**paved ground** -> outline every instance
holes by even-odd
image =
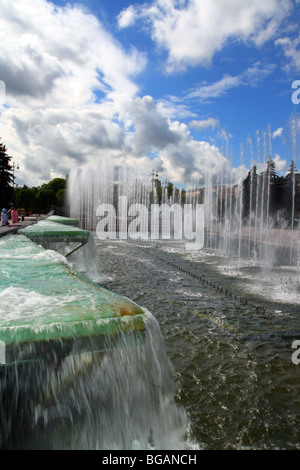
[[[10,225],[8,226],[3,226],[5,227],[0,226],[0,237],[16,232],[20,229],[33,224],[40,220],[41,220],[46,217],[43,215],[31,215],[33,216],[25,217],[25,218],[23,222],[21,221],[17,224],[12,225],[11,220],[10,221]]]

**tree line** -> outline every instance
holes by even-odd
[[[24,209],[25,214],[34,213],[47,213],[54,207],[63,209],[65,204],[66,186],[66,179],[60,178],[55,178],[48,183],[40,186],[30,188],[25,185],[22,187],[15,187],[15,177],[12,162],[11,164],[12,157],[8,155],[6,146],[0,142],[0,207],[8,209],[13,205],[15,205],[17,209]]]
[[[257,172],[257,167],[254,165],[243,182],[243,218],[245,223],[252,223],[254,215],[262,218],[266,221],[272,222],[273,226],[282,226],[283,222],[288,228],[293,228],[300,215],[300,175],[297,171],[293,160],[285,176],[279,176],[276,171],[275,164],[270,157],[267,163],[266,170],[260,173]]]

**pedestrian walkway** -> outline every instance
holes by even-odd
[[[35,223],[45,218],[47,216],[43,215],[31,215],[33,216],[26,217],[25,216],[24,221],[20,221],[16,224],[12,225],[11,220],[10,221],[10,225],[8,226],[0,226],[0,237],[17,232],[19,230]]]

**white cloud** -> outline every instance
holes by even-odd
[[[6,102],[8,106],[2,113],[0,134],[10,153],[21,166],[17,182],[31,186],[46,182],[56,176],[65,176],[71,168],[102,159],[113,158],[120,162],[127,161],[129,168],[141,170],[155,166],[161,177],[184,183],[194,177],[203,181],[208,172],[216,176],[222,169],[229,172],[229,164],[218,147],[192,139],[188,126],[177,121],[179,116],[193,119],[191,126],[201,129],[207,127],[220,130],[217,119],[197,120],[183,100],[169,96],[156,102],[151,96],[140,97],[136,78],[146,65],[146,56],[133,48],[126,51],[93,15],[76,6],[57,7],[45,0],[1,0],[0,35],[0,79],[6,84]],[[119,17],[119,27],[128,26],[142,16],[152,23],[154,39],[169,50],[169,69],[209,61],[228,38],[258,40],[258,33],[264,31],[278,1],[270,0],[266,2],[233,0],[225,2],[210,0],[183,2],[157,0],[153,4],[125,10]],[[253,86],[272,72],[272,67],[257,63],[238,76],[226,76],[214,84],[202,86],[190,93],[189,98],[206,99],[219,96],[232,88],[248,84]],[[217,21],[218,27],[214,28],[210,21]],[[211,37],[214,29],[217,37]],[[229,11],[233,16],[229,22]],[[288,3],[282,0],[283,7]]]
[[[94,157],[103,149],[107,150],[107,155],[123,149],[125,136],[123,128],[116,120],[119,111],[123,109],[123,103],[137,96],[138,88],[134,79],[144,68],[146,64],[145,56],[133,48],[127,51],[107,32],[96,17],[70,5],[60,8],[45,0],[1,0],[0,35],[0,78],[6,85],[6,102],[9,108],[4,110],[1,117],[1,137],[22,168],[18,175],[18,182],[30,185],[40,183],[58,175],[65,175],[73,165],[82,164],[90,158]]]
[[[197,114],[191,110],[188,103],[180,98],[173,96],[169,95],[159,100],[158,105],[157,103],[159,113],[163,116],[169,119],[179,119],[179,118],[183,119],[197,117]]]
[[[283,128],[281,127],[278,128],[278,129],[274,131],[272,135],[273,139],[277,137],[281,137],[283,132]]]
[[[189,123],[190,127],[199,130],[205,130],[209,128],[216,129],[214,128],[219,127],[219,120],[214,118],[209,118],[205,120],[194,120]]]
[[[273,157],[273,160],[275,164],[276,168],[276,170],[280,173],[282,173],[286,171],[287,169],[287,161],[282,159],[281,159],[280,155],[276,154],[275,153],[275,157]]]
[[[171,125],[172,132],[177,135],[177,142],[171,142],[161,150],[160,155],[162,165],[161,169],[167,178],[181,183],[185,183],[197,180],[198,184],[203,184],[207,175],[211,175],[215,179],[222,169],[225,173],[229,168],[229,162],[223,155],[218,148],[206,142],[194,140],[190,135],[187,126],[174,121]]]
[[[217,98],[225,94],[232,89],[237,87],[248,86],[252,87],[256,86],[259,82],[271,75],[274,70],[275,66],[271,64],[267,64],[263,65],[257,62],[240,74],[235,76],[231,76],[227,75],[221,79],[214,83],[209,85],[203,85],[190,92],[187,96],[189,98],[198,98],[203,101],[213,98]]]
[[[171,71],[184,69],[188,66],[198,64],[209,65],[215,53],[221,50],[228,41],[236,41],[251,42],[259,47],[265,42],[273,37],[278,30],[283,19],[290,13],[292,6],[290,0],[235,0],[222,1],[218,0],[190,0],[186,1],[154,0],[149,6],[146,2],[140,9],[135,11],[135,15],[149,22],[152,28],[151,32],[153,40],[160,46],[168,51],[168,58],[167,71]],[[132,6],[122,14],[132,19]],[[125,27],[126,22],[122,21]],[[127,19],[127,24],[131,24]]]
[[[153,98],[149,96],[144,96],[146,97],[133,99],[126,107],[131,119],[131,135],[127,137],[126,151],[128,152],[128,162],[141,155],[148,153],[156,157],[153,163],[161,178],[184,184],[196,178],[200,184],[204,182],[206,176],[209,174],[216,178],[218,173],[223,169],[225,173],[229,167],[229,162],[218,148],[208,143],[194,140],[190,134],[189,127],[183,123],[176,121],[172,121],[167,117],[160,113],[160,103],[156,103]],[[217,124],[217,120],[211,120],[207,123],[212,126]]]
[[[275,45],[280,46],[282,49],[285,55],[288,60],[288,62],[286,66],[287,71],[291,71],[289,70],[294,69],[298,72],[300,69],[300,34],[297,38],[293,39],[289,38],[290,37],[280,38],[275,41]]]
[[[130,78],[138,74],[145,66],[145,57],[134,49],[128,52],[106,31],[101,23],[93,15],[85,13],[78,7],[72,7],[58,8],[44,0],[33,0],[29,2],[25,0],[2,0],[1,5],[0,32],[2,30],[0,45],[0,67],[2,79],[7,85],[7,93],[10,98],[20,95],[24,97],[44,99],[50,95],[52,104],[54,98],[59,102],[72,98],[72,105],[87,103],[94,97],[92,93],[97,91],[125,93],[131,96],[137,94],[138,88]]]
[[[162,150],[167,146],[171,144],[177,144],[179,140],[177,133],[172,129],[170,121],[159,113],[157,106],[152,97],[148,96],[144,96],[143,98],[137,98],[128,103],[127,110],[129,112],[134,130],[131,140],[132,149],[136,155],[153,150]]]
[[[131,4],[128,8],[123,10],[118,16],[118,22],[120,29],[125,28],[131,26],[133,26],[136,20],[136,16],[137,11],[135,7]]]

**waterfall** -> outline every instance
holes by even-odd
[[[0,287],[0,299],[5,313],[1,317],[1,344],[6,345],[6,359],[0,366],[0,449],[7,449],[173,449],[184,449],[187,445],[186,435],[188,423],[185,411],[175,403],[174,372],[166,354],[163,340],[158,323],[151,313],[128,300],[104,289],[71,271],[61,255],[44,249],[22,235],[14,235],[1,239],[1,272],[5,274]]]
[[[0,393],[2,408],[0,413],[2,428],[0,435],[0,448],[9,449],[99,449],[103,450],[162,449],[183,449],[187,446],[185,442],[187,427],[187,418],[185,412],[175,404],[174,395],[173,370],[166,356],[159,327],[155,319],[149,314],[147,329],[143,342],[138,341],[133,335],[123,334],[117,345],[107,342],[107,352],[88,354],[69,355],[60,365],[43,361],[1,367],[0,374],[1,378]]]

